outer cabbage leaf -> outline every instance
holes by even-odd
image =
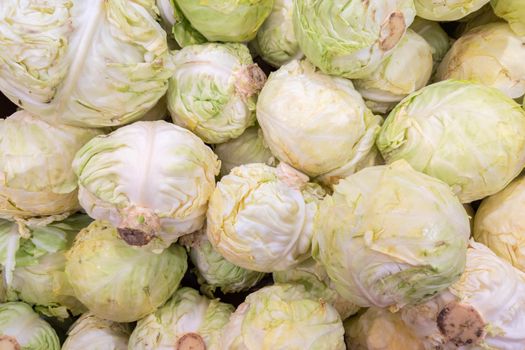
[[[438,21],[453,21],[458,20],[478,10],[491,0],[442,0],[438,1],[432,0],[414,0],[414,2],[418,16],[429,20]]]
[[[493,8],[496,15],[504,19],[509,23],[511,27],[518,35],[523,36],[525,35],[525,8],[521,0],[491,0],[491,5]]]
[[[120,324],[115,322],[102,319],[97,317],[92,314],[86,313],[79,318],[71,327],[68,332],[68,336],[63,345],[61,350],[83,350],[87,349],[94,350],[128,350],[128,340],[130,333],[130,327],[126,324]]]
[[[437,67],[450,48],[451,40],[448,35],[437,22],[426,20],[419,17],[416,17],[410,27],[415,32],[425,39],[430,46],[432,51],[433,65],[433,74],[437,68]]]

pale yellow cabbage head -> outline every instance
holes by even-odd
[[[67,334],[68,336],[63,345],[62,350],[83,350],[87,349],[106,350],[128,350],[128,339],[130,335],[130,328],[128,324],[114,322],[100,318],[90,313],[86,313],[79,318],[70,328]]]
[[[496,15],[506,20],[517,34],[521,36],[525,36],[525,7],[522,0],[491,0],[491,5],[493,8]]]
[[[521,98],[525,93],[525,45],[525,37],[521,37],[514,33],[508,24],[503,22],[496,22],[476,27],[462,36],[456,41],[439,66],[436,75],[436,81],[451,79],[476,81],[488,86],[498,88],[508,96],[512,98]]]
[[[354,172],[361,167],[372,150],[380,126],[381,118],[373,114],[366,106],[362,98],[354,88],[350,80],[331,76],[319,72],[307,61],[293,61],[271,74],[260,94],[257,106],[257,119],[263,131],[265,140],[273,153],[277,158],[312,177],[319,177],[322,182],[332,183]]]
[[[522,176],[516,179],[503,190],[494,195],[483,200],[475,216],[474,225],[473,236],[475,240],[486,245],[499,256],[508,261],[517,268],[525,272],[525,218],[523,214],[525,209],[525,177]]]
[[[478,10],[491,0],[414,0],[414,2],[418,16],[429,20],[438,21],[453,21],[458,20]]]
[[[207,216],[207,234],[210,242],[218,252],[233,264],[255,271],[266,272],[285,270],[297,265],[309,257],[313,232],[313,221],[318,209],[319,202],[325,192],[319,185],[308,182],[308,177],[283,163],[276,168],[263,164],[255,163],[236,167],[219,182],[210,200]]]
[[[16,218],[24,218],[40,216],[59,215],[68,212],[74,212],[80,208],[77,197],[77,178],[72,169],[71,163],[77,151],[92,138],[100,134],[99,130],[56,125],[48,123],[24,111],[20,111],[5,119],[0,120],[0,217],[12,220]]]

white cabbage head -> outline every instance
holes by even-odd
[[[312,256],[323,264],[337,291],[346,299],[362,307],[374,306],[395,309],[424,300],[445,289],[459,278],[464,269],[467,245],[470,234],[469,220],[464,208],[445,183],[412,169],[406,162],[401,161],[385,166],[369,167],[340,181],[334,188],[334,193],[323,200],[316,218]]]
[[[446,182],[464,203],[469,203],[500,191],[520,173],[525,164],[525,111],[515,102],[497,89],[466,81],[447,80],[426,87],[408,96],[390,113],[383,126],[376,143],[386,162],[390,163],[403,158],[415,169]]]
[[[228,323],[230,316],[234,310],[233,306],[221,302],[217,299],[209,299],[200,295],[197,291],[187,287],[183,287],[177,291],[169,301],[153,313],[140,320],[130,337],[129,344],[129,349],[138,350],[169,350],[176,349],[183,350],[187,349],[204,350],[224,350],[219,345],[219,341],[223,327]]]
[[[522,350],[525,346],[525,282],[525,274],[494,254],[491,250],[482,244],[471,241],[467,253],[467,259],[466,268],[460,279],[439,295],[423,304],[408,307],[400,311],[405,322],[426,343],[426,349],[442,348],[447,349],[481,349]]]
[[[117,126],[137,120],[155,105],[166,91],[173,68],[166,40],[166,34],[156,21],[157,11],[154,0],[71,0],[37,1],[3,0],[0,4],[0,47],[0,90],[21,108],[47,119],[73,125],[94,127]]]
[[[331,76],[319,72],[307,61],[293,61],[271,74],[260,94],[257,106],[257,119],[263,131],[265,140],[273,153],[277,158],[312,177],[319,177],[324,182],[331,183],[352,173],[368,160],[380,127],[381,118],[374,115],[366,106],[362,98],[354,88],[350,80]]]
[[[436,81],[451,79],[476,81],[485,85],[497,88],[512,98],[521,98],[525,93],[525,45],[525,37],[521,37],[514,33],[507,23],[497,22],[476,27],[459,38],[454,44],[441,63],[436,74]]]
[[[220,164],[215,154],[196,136],[187,130],[162,120],[153,122],[138,122],[121,128],[106,136],[94,138],[78,152],[73,163],[73,168],[79,179],[79,201],[87,213],[95,219],[106,220],[119,229],[119,233],[129,244],[142,246],[147,244],[154,249],[167,247],[181,236],[195,231],[201,228],[205,219],[207,204],[215,186],[215,176],[219,173]]]
[[[306,291],[302,285],[292,284],[281,284],[263,288],[249,295],[232,315],[227,325],[223,328],[220,349],[239,350],[273,349],[344,350],[344,329],[339,315],[335,309],[323,300],[314,298]]]
[[[68,336],[63,345],[61,350],[83,350],[87,349],[106,350],[128,350],[128,340],[130,333],[130,328],[128,324],[122,324],[100,318],[90,313],[86,313],[79,318],[70,328],[67,334]]]
[[[294,5],[294,30],[301,49],[309,60],[325,73],[353,79],[365,77],[372,72],[383,59],[387,57],[399,42],[414,19],[416,13],[413,0],[349,0],[295,0]]]
[[[168,95],[168,107],[174,123],[190,130],[200,137],[207,143],[221,143],[240,136],[244,130],[255,123],[255,112],[257,96],[266,79],[264,72],[253,61],[249,51],[245,45],[232,43],[225,44],[215,43],[187,46],[174,54],[175,72],[170,81]]]
[[[453,21],[458,20],[478,10],[491,0],[437,0],[413,0],[417,11],[417,16],[434,21]]]
[[[10,220],[40,216],[60,215],[66,212],[74,212],[80,208],[77,197],[77,178],[72,169],[71,164],[76,152],[87,142],[101,132],[94,129],[85,129],[48,123],[24,111],[19,111],[7,118],[0,120],[0,217]]]
[[[313,221],[318,209],[319,202],[325,192],[319,185],[308,182],[308,177],[283,163],[276,168],[264,164],[254,163],[235,168],[219,182],[210,200],[207,216],[207,235],[214,248],[231,263],[247,269],[263,272],[270,272],[288,269],[298,264],[309,257],[313,232]]]

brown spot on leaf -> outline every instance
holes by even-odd
[[[406,27],[405,21],[403,13],[399,12],[392,12],[386,22],[382,25],[381,29],[381,33],[387,36],[382,38],[379,45],[382,50],[388,51],[395,47],[401,39],[405,33]]]
[[[206,345],[204,341],[200,335],[196,333],[188,333],[184,335],[183,335],[177,342],[175,346],[175,350],[206,350]]]
[[[1,336],[0,337],[0,349],[5,350],[21,350],[21,347],[16,338],[8,336],[9,335],[3,335]]]
[[[143,246],[147,244],[152,240],[154,236],[149,235],[145,232],[141,230],[128,228],[118,228],[117,230],[120,236],[124,241],[130,245],[135,246]]]

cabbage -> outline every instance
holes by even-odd
[[[273,4],[273,0],[174,0],[191,25],[209,41],[240,42],[248,41],[254,38],[259,28],[271,12]]]
[[[525,94],[525,65],[521,63],[525,61],[525,37],[520,37],[514,33],[507,23],[496,22],[476,27],[458,39],[444,58],[437,71],[436,80],[442,80],[451,79],[476,81],[482,84],[500,89],[503,93],[512,98],[519,98]]]
[[[445,183],[413,170],[405,161],[398,161],[390,165],[369,167],[340,181],[334,188],[334,193],[323,200],[316,218],[312,256],[324,266],[336,289],[345,299],[363,307],[371,306],[396,308],[419,302],[443,290],[458,279],[464,268],[467,245],[470,234],[469,220],[464,208]]]
[[[349,0],[295,0],[293,13],[294,30],[300,47],[308,59],[325,73],[353,79],[358,78],[364,78],[371,73],[399,42],[416,15],[413,0]]]
[[[283,270],[293,267],[310,256],[311,240],[313,233],[313,219],[318,209],[319,201],[325,193],[319,185],[308,182],[308,177],[281,163],[277,169],[264,164],[254,163],[235,168],[219,182],[210,200],[207,216],[207,234],[210,242],[219,254],[235,265],[255,271],[268,272]]]
[[[214,150],[221,162],[221,168],[220,173],[221,177],[227,175],[234,168],[241,165],[252,163],[263,163],[274,166],[277,165],[277,161],[269,149],[264,139],[262,131],[259,127],[254,126],[247,129],[242,135],[237,138],[215,146]]]
[[[257,119],[263,131],[265,140],[274,155],[280,160],[312,177],[321,177],[320,180],[327,183],[332,183],[352,173],[360,167],[372,150],[379,127],[381,118],[372,114],[349,80],[330,76],[317,72],[315,68],[306,61],[293,61],[271,74],[260,94],[257,106]]]
[[[402,318],[418,337],[424,340],[427,349],[441,348],[446,349],[483,349],[522,350],[525,345],[525,304],[523,300],[525,293],[525,274],[515,268],[504,260],[496,256],[492,251],[482,244],[471,241],[467,254],[467,261],[465,271],[459,280],[439,295],[423,304],[408,307],[401,310]]]
[[[483,200],[475,216],[474,225],[473,236],[476,241],[483,243],[499,256],[507,261],[517,268],[525,272],[525,219],[522,214],[522,211],[525,206],[525,177],[522,176],[516,179],[503,190],[494,195]]]
[[[222,303],[217,299],[210,300],[191,288],[184,287],[178,290],[170,300],[155,312],[147,316],[138,322],[136,327],[131,335],[129,343],[129,349],[138,350],[147,350],[154,349],[158,350],[185,349],[191,349],[222,350],[219,346],[221,331],[228,321],[230,316],[234,309],[231,305]]]
[[[273,273],[273,278],[275,283],[279,283],[302,284],[308,293],[313,297],[317,299],[321,299],[329,303],[337,310],[340,315],[342,320],[346,319],[359,311],[359,307],[344,299],[335,289],[333,284],[322,265],[311,258],[291,269],[286,270]]]
[[[128,245],[119,236],[116,229],[110,226],[108,222],[96,221],[79,233],[71,249],[67,252],[66,273],[76,296],[95,316],[118,322],[130,322],[135,321],[154,311],[161,305],[166,302],[177,288],[187,268],[186,255],[185,251],[182,247],[174,245],[164,250],[160,253],[154,253],[144,249]]]
[[[205,295],[212,297],[218,287],[222,293],[235,293],[247,290],[255,286],[265,275],[264,273],[248,270],[235,265],[231,263],[219,254],[213,247],[209,241],[206,234],[206,229],[192,234],[186,235],[182,237],[180,243],[187,247],[191,261],[195,267],[193,271],[196,275],[202,291]]]
[[[52,222],[45,226],[41,223],[24,227],[22,231],[16,223],[0,220],[0,259],[3,266],[8,299],[13,300],[20,300],[35,306],[35,310],[47,316],[55,316],[63,319],[69,317],[68,309],[75,315],[85,311],[85,307],[75,298],[65,275],[65,251],[70,248],[77,233],[92,221],[87,215],[76,214],[62,221]]]
[[[172,35],[178,46],[183,47],[196,44],[201,44],[207,42],[206,38],[194,28],[193,28],[189,22],[184,16],[181,11],[175,3],[175,0],[156,0],[162,21],[161,23],[166,31]]]
[[[401,319],[400,313],[393,313],[385,309],[371,307],[362,314],[349,319],[344,323],[345,331],[345,338],[348,350],[425,350],[424,344]]]
[[[403,158],[417,170],[440,179],[450,185],[461,201],[467,203],[495,193],[502,189],[514,178],[518,175],[525,165],[525,113],[517,103],[496,89],[465,81],[448,80],[428,86],[408,96],[390,113],[383,126],[376,143],[386,162],[390,163]]]
[[[190,132],[173,124],[162,121],[155,122],[138,122],[121,128],[108,135],[95,138],[85,145],[77,154],[73,163],[73,168],[79,179],[79,199],[82,206],[91,217],[100,220],[106,220],[116,227],[124,240],[131,245],[146,245],[154,250],[167,247],[181,236],[201,228],[204,222],[208,200],[215,186],[215,177],[219,171],[220,165],[215,154],[197,137]]]
[[[304,56],[300,49],[299,44],[294,33],[293,22],[293,0],[275,0],[272,12],[260,28],[255,39],[251,43],[256,51],[263,60],[275,67],[279,67],[295,59],[300,59]]]
[[[26,304],[18,302],[11,302],[0,304],[0,349],[15,350],[21,349],[26,350],[60,350],[60,344],[59,339],[55,331],[48,323],[43,320]]]
[[[130,334],[130,330],[128,324],[121,324],[99,318],[88,313],[81,316],[71,327],[68,332],[68,336],[63,345],[62,350],[83,350],[87,349],[94,350],[128,350],[128,339]]]
[[[212,43],[208,44],[189,46],[175,53],[174,58],[176,69],[170,83],[168,94],[168,107],[174,123],[190,130],[200,137],[207,143],[221,143],[240,136],[247,128],[255,123],[255,112],[257,96],[266,79],[264,72],[254,63],[247,47],[242,44],[220,44]]]
[[[455,0],[451,1],[447,0],[414,0],[414,2],[418,16],[429,20],[438,21],[453,21],[458,20],[478,10],[491,0]]]
[[[240,350],[271,349],[308,349],[331,350],[344,350],[344,329],[338,313],[333,307],[323,301],[312,298],[301,285],[282,284],[263,288],[249,295],[243,304],[238,307],[223,330],[220,349]]]
[[[523,4],[522,0],[491,0],[490,3],[493,8],[496,15],[504,19],[508,22],[515,33],[521,36],[525,36],[525,8]]]
[[[433,64],[432,49],[428,42],[409,28],[406,34],[401,40],[397,47],[393,49],[391,55],[383,60],[377,69],[370,75],[363,79],[354,80],[355,88],[363,97],[372,111],[379,113],[385,113],[389,111],[400,101],[409,94],[425,86],[431,77]]]
[[[53,125],[37,118],[24,111],[20,111],[5,119],[0,121],[0,217],[12,220],[15,219],[49,215],[60,215],[66,212],[75,212],[79,207],[77,196],[77,179],[71,168],[71,163],[76,151],[99,132],[92,129],[82,129],[73,127]]]
[[[412,30],[425,39],[430,46],[432,51],[433,65],[433,73],[448,51],[451,44],[451,40],[448,35],[437,22],[435,22],[416,17],[410,28]]]
[[[138,119],[154,106],[167,90],[169,78],[173,70],[165,33],[155,19],[157,11],[154,0],[121,0],[91,1],[71,0],[35,1],[2,0],[0,6],[0,47],[0,90],[21,108],[49,120],[80,126],[98,127],[122,125]]]

